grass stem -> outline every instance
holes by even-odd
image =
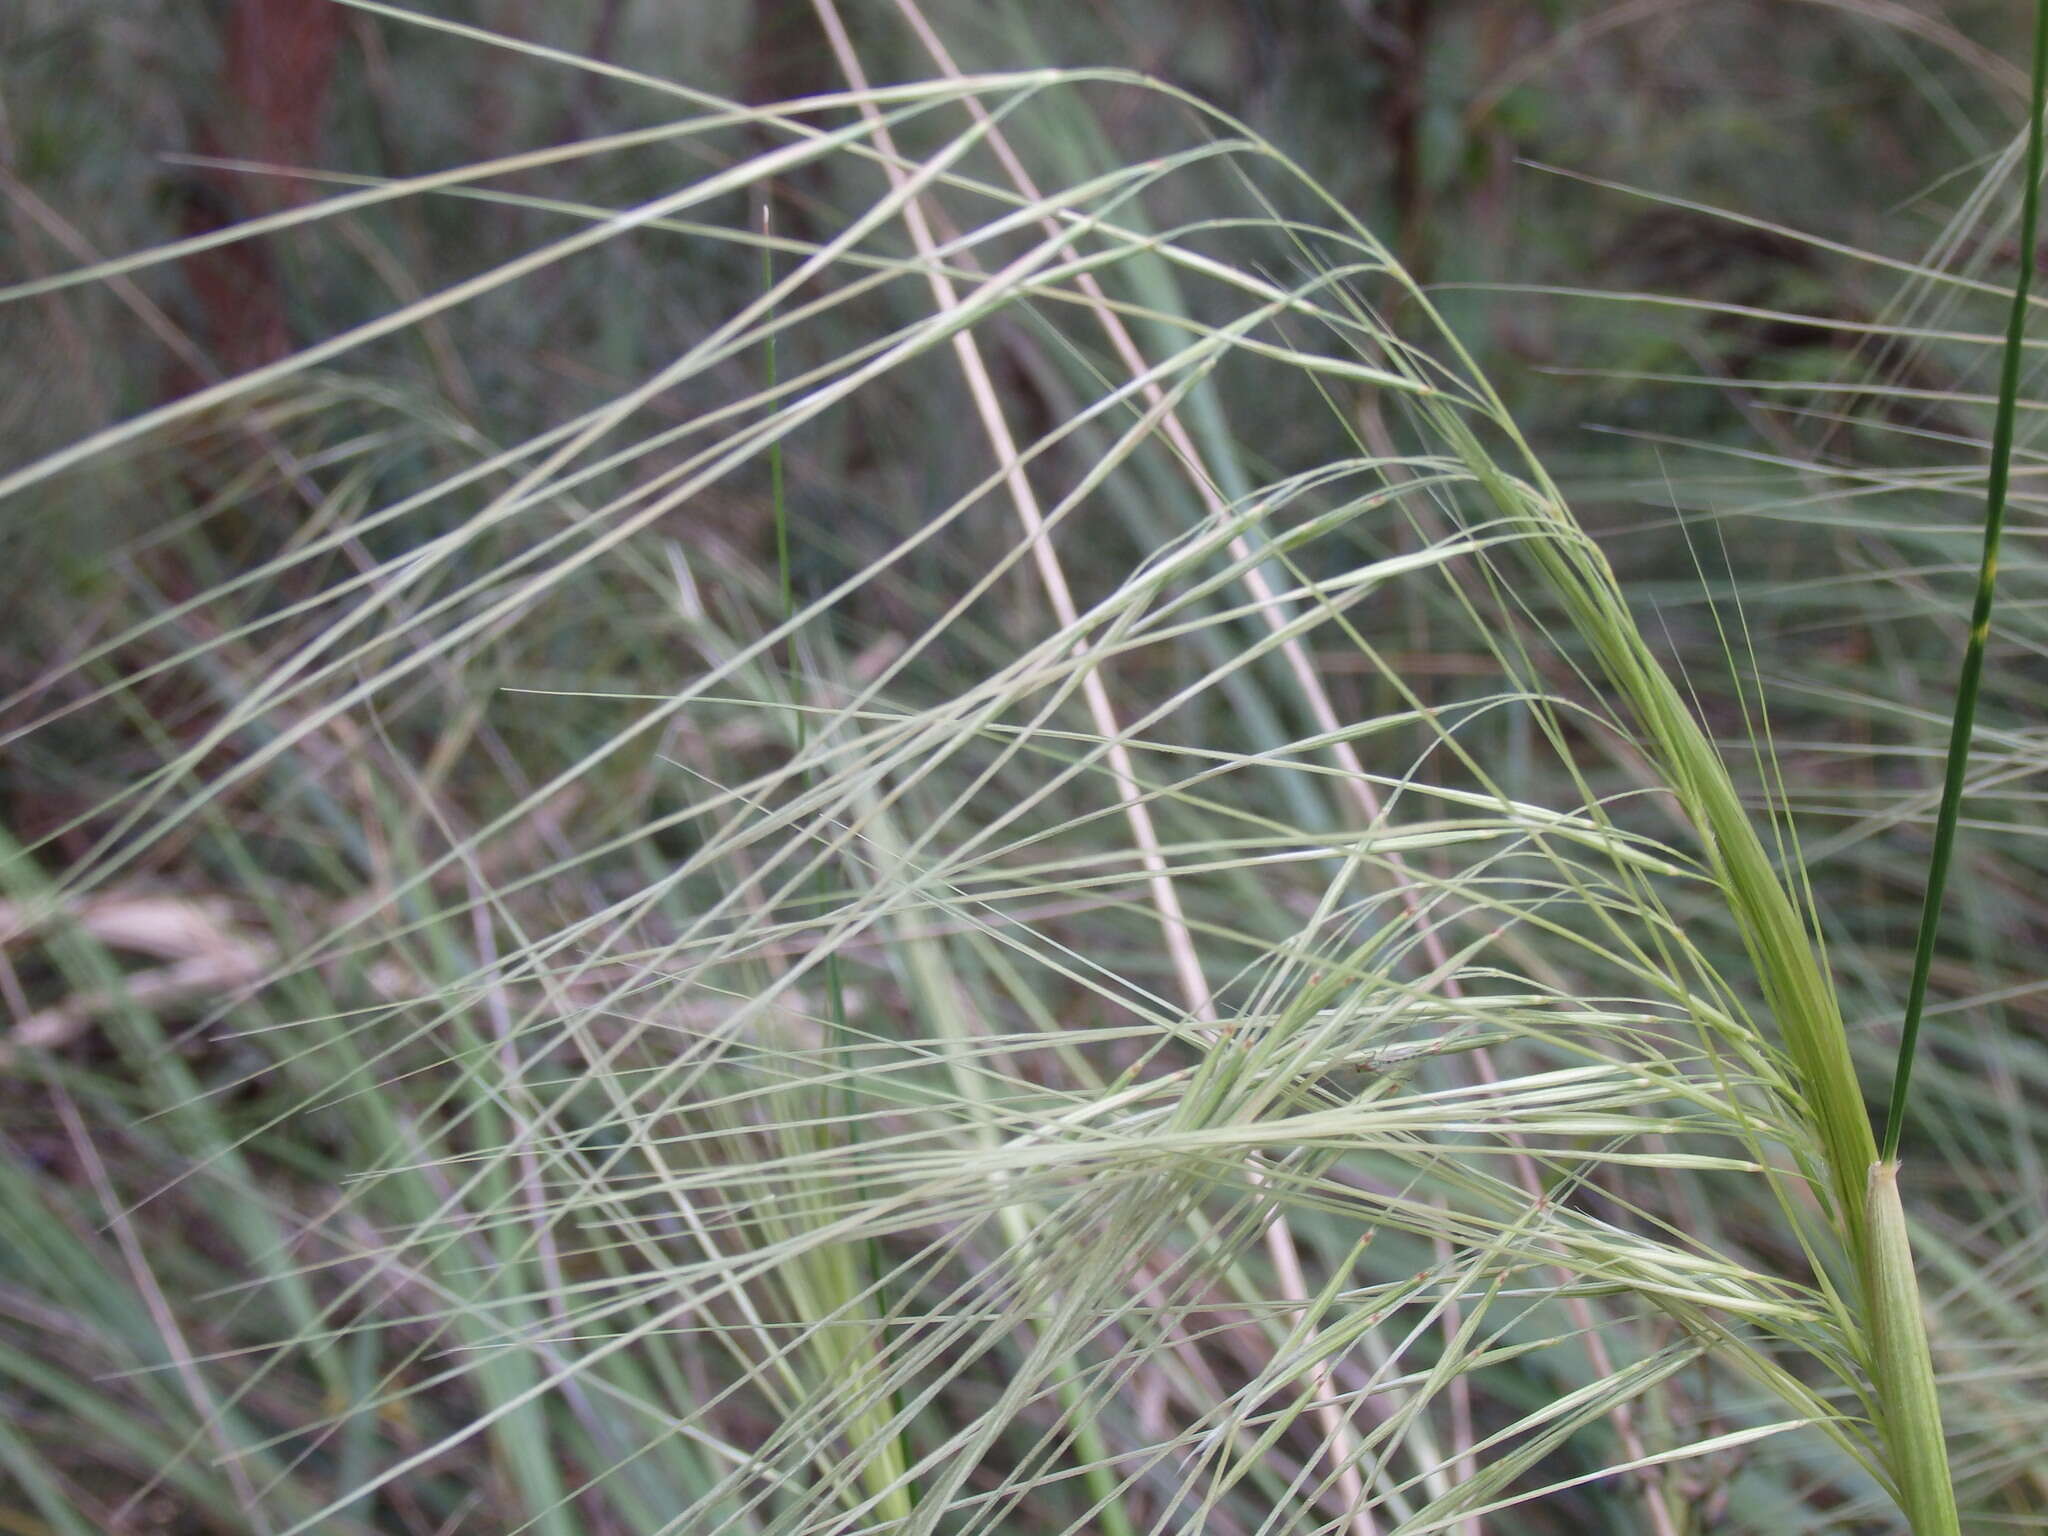
[[[2043,161],[2043,112],[2048,100],[2048,0],[2037,0],[2034,25],[2030,109],[2016,270],[2002,360],[1987,487],[1980,567],[1968,638],[1957,688],[1945,773],[1898,1054],[1882,1136],[1882,1159],[1888,1163],[1897,1157],[1946,883],[1951,865],[1993,605],[2000,541],[2006,508],[2029,294],[2034,270]]]

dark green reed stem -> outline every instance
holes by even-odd
[[[1952,858],[1992,610],[2000,538],[2005,515],[2028,302],[2034,268],[2043,161],[2043,112],[2048,103],[2048,0],[2037,0],[2034,24],[2031,103],[2016,273],[2004,347],[1989,470],[1981,561],[1969,635],[1957,689],[1945,775],[1898,1056],[1883,1132],[1882,1156],[1885,1161],[1896,1159],[1946,882]]]

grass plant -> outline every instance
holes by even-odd
[[[2037,1394],[2047,1373],[2038,978],[1941,949],[1933,925],[1967,790],[1998,847],[1977,900],[2039,873],[2038,708],[2039,602],[1988,607],[2007,502],[2024,521],[2006,579],[2039,582],[2025,418],[2027,286],[1981,275],[2017,157],[1997,154],[1930,257],[1829,253],[1902,292],[1804,414],[1756,407],[1761,447],[1635,441],[1695,466],[1657,488],[1654,531],[1688,561],[1682,582],[1638,573],[1634,530],[1594,527],[1443,306],[1353,207],[1246,121],[1132,70],[963,66],[913,0],[893,7],[921,78],[875,84],[870,38],[816,0],[838,83],[767,106],[375,0],[348,0],[361,23],[621,94],[618,126],[444,170],[341,177],[250,222],[10,282],[0,302],[57,318],[104,290],[145,304],[182,259],[250,244],[389,253],[434,219],[471,222],[474,265],[303,347],[0,471],[11,546],[54,574],[24,616],[51,644],[0,715],[9,751],[65,810],[0,847],[9,1120],[0,1144],[0,1530],[21,1531],[800,1533],[1814,1531],[2026,1526],[2048,1505]],[[1900,636],[1939,626],[1990,417],[1989,519],[1963,687],[1952,696]],[[1902,984],[1934,1048],[1876,1140],[1867,1101]],[[1808,564],[1737,577],[1727,527],[1789,530]],[[1909,975],[1895,929],[1929,813],[1935,871]],[[1846,609],[1866,654],[1770,675]],[[2041,163],[2041,21],[2018,248],[2031,252]],[[571,358],[547,329],[595,291],[611,323]],[[133,533],[60,560],[96,507]],[[1924,779],[1950,701],[1955,727],[1938,805]],[[504,333],[546,379],[499,369]],[[1921,400],[1965,430],[1884,414]],[[2009,300],[2004,344],[1974,317]]]

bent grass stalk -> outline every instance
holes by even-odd
[[[1989,621],[2008,476],[2041,171],[2044,74],[2048,74],[2048,0],[2036,12],[2033,100],[2023,196],[2021,252],[2002,364],[1980,576],[1961,681],[1935,849],[1883,1159],[1858,1087],[1835,989],[1821,962],[1807,918],[1784,885],[1718,753],[1643,636],[1603,555],[1584,535],[1489,384],[1421,292],[1409,284],[1409,298],[1427,315],[1490,407],[1492,422],[1516,446],[1529,479],[1522,483],[1505,474],[1458,414],[1434,398],[1419,395],[1416,408],[1456,450],[1501,515],[1540,530],[1527,552],[1645,728],[1670,785],[1700,834],[1805,1089],[1805,1107],[1823,1138],[1839,1221],[1861,1286],[1868,1335],[1865,1356],[1898,1500],[1918,1536],[1952,1536],[1960,1527],[1894,1158],[1940,900],[1953,840]]]
[[[1529,552],[1647,732],[1669,784],[1697,829],[1798,1071],[1808,1113],[1822,1137],[1840,1228],[1861,1286],[1875,1418],[1887,1444],[1896,1495],[1917,1536],[1954,1536],[1960,1529],[1894,1164],[1882,1163],[1856,1078],[1836,992],[1820,960],[1808,922],[1783,883],[1715,748],[1638,629],[1605,558],[1582,536],[1532,454],[1525,458],[1532,480],[1526,487],[1502,475],[1463,423],[1439,411],[1435,424],[1461,451],[1503,516],[1528,519],[1551,535],[1530,541]],[[1504,409],[1495,424],[1514,433]]]

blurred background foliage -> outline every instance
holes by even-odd
[[[1955,174],[2001,148],[2025,81],[2014,59],[2023,21],[2009,5],[1789,0],[1601,5],[1411,0],[1192,4],[934,5],[928,13],[964,69],[1117,64],[1184,86],[1272,137],[1433,284],[1554,284],[1664,293],[1847,320],[1869,320],[1891,294],[1889,281],[1763,224],[1911,259],[1938,235],[1970,181]],[[302,0],[152,6],[22,0],[7,16],[5,141],[14,265],[34,273],[228,224],[311,193],[309,184],[185,163],[193,155],[397,177],[649,122],[657,106],[641,93],[453,38]],[[470,271],[545,215],[411,201],[351,230],[352,260],[293,251],[291,239],[199,257],[139,281],[195,352],[149,333],[112,293],[92,297],[99,311],[10,315],[10,338],[51,359],[33,395],[9,400],[8,442],[17,453],[73,440],[83,427],[189,387],[196,372],[240,369],[378,312],[413,285]],[[1722,402],[1622,381],[1565,383],[1537,369],[1591,367],[1797,378],[1829,375],[1846,340],[1815,327],[1473,292],[1443,299],[1530,427],[1580,453],[1588,418],[1694,431],[1729,418]],[[801,1],[665,7],[615,0],[439,6],[433,13],[753,102],[828,92],[842,85],[816,18]],[[750,270],[664,269],[658,245],[631,247],[633,307],[605,302],[609,287],[564,281],[491,327],[507,358],[575,352],[627,377],[652,362],[702,286],[752,282]],[[1127,99],[1092,124],[1038,124],[1078,157],[1140,157],[1179,141],[1180,123]],[[524,191],[619,199],[671,186],[675,166],[653,155],[529,176]],[[917,41],[880,11],[860,37],[875,80],[920,76]],[[435,376],[423,337],[404,359],[426,386],[462,397],[497,381],[471,341],[465,381]],[[830,220],[847,194],[825,181],[777,189],[782,218]],[[1743,219],[1593,188],[1529,162],[1739,213]],[[130,334],[133,354],[82,362],[78,339]]]
[[[1877,413],[1835,451],[1909,462],[1909,433],[1961,431],[1939,399],[1779,393],[1776,387],[1882,375],[1915,395],[1988,389],[1990,362],[1871,338],[1899,287],[1896,272],[1838,256],[1824,241],[1912,262],[1939,239],[2010,126],[2025,81],[2012,60],[2022,22],[2011,6],[1802,0],[1597,5],[1430,0],[1036,6],[939,3],[930,17],[965,69],[1110,64],[1143,70],[1207,98],[1271,137],[1378,232],[1424,280],[1592,527],[1664,529],[1677,443],[1790,445],[1795,410]],[[0,139],[11,275],[27,279],[281,210],[333,188],[275,173],[293,165],[362,176],[406,176],[657,121],[664,103],[630,86],[314,0],[163,5],[20,0],[3,19]],[[567,227],[546,211],[449,199],[405,199],[337,222],[218,248],[105,285],[0,310],[0,344],[34,376],[0,400],[0,437],[13,464],[386,312]],[[606,247],[478,302],[460,320],[412,327],[321,372],[325,388],[364,394],[363,413],[412,398],[422,441],[379,458],[371,498],[440,463],[431,439],[483,429],[505,443],[641,377],[760,279],[752,257],[732,247],[638,239]],[[546,3],[437,6],[432,13],[757,103],[840,88],[822,31],[804,0],[668,6],[610,0]],[[980,463],[971,434],[941,434],[872,395],[807,438],[791,489],[796,519],[833,529],[796,552],[806,590],[869,553],[903,491],[957,483]],[[16,687],[37,675],[31,636],[64,631],[62,604],[90,604],[111,575],[99,552],[134,535],[135,502],[113,494],[65,498],[61,515],[9,520],[11,603],[24,617],[6,654]],[[621,205],[672,190],[680,173],[762,146],[746,131],[529,171],[502,183],[530,197]],[[1186,121],[1149,99],[1108,95],[1093,120],[1033,107],[1018,127],[1076,174],[1181,143]],[[241,561],[286,527],[246,501],[194,546],[153,540],[149,575],[168,594],[205,588],[181,560]],[[94,797],[67,746],[49,773],[17,761],[4,780],[12,825],[32,839]],[[834,226],[875,187],[837,162],[777,184],[774,217],[798,239]],[[1622,537],[1609,553],[1643,580],[1676,582],[1670,624],[1711,644],[1682,542]],[[1276,464],[1324,428],[1288,394],[1232,401],[1241,439]],[[770,558],[769,512],[751,488],[701,497],[688,514],[758,562]],[[881,10],[854,18],[873,79],[916,78],[923,62],[909,32]],[[1747,573],[1781,577],[1814,564],[1813,528],[1764,524],[1743,545]],[[234,482],[218,441],[130,472],[175,474],[192,505]],[[1684,475],[1686,498],[1742,497],[1763,473],[1724,462]],[[2013,258],[1996,236],[1966,228],[1950,264],[1995,279]],[[672,419],[753,379],[745,359],[662,407]],[[1161,217],[1196,216],[1215,187],[1196,174],[1172,182]],[[1025,421],[1048,419],[1047,379],[1006,378]],[[1868,643],[1860,632],[1814,638],[1821,652]],[[1673,296],[1684,305],[1615,302],[1613,294]]]

